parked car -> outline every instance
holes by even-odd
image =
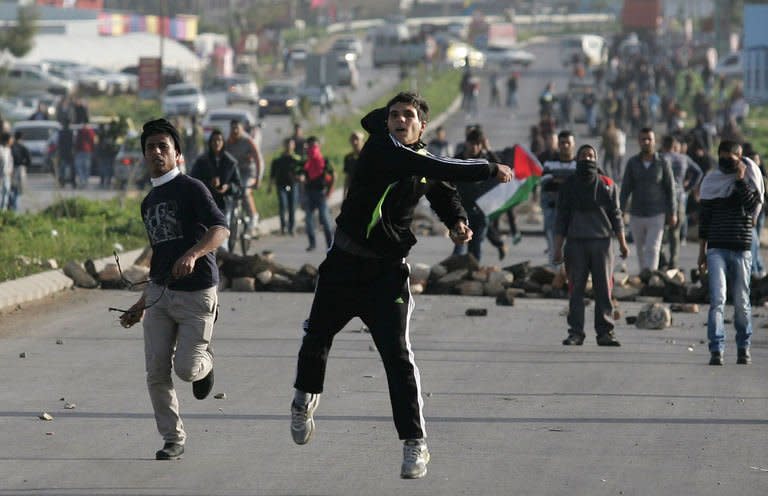
[[[29,119],[32,114],[37,110],[37,106],[33,105],[28,102],[16,97],[6,97],[4,98],[0,98],[0,115],[3,119],[11,122],[15,122]]]
[[[207,103],[204,95],[200,88],[193,84],[187,83],[179,83],[168,86],[162,96],[162,112],[166,115],[202,115],[206,113],[207,109]]]
[[[309,52],[309,48],[303,44],[295,44],[289,48],[288,53],[289,57],[293,63],[305,63],[306,59]]]
[[[332,85],[314,85],[306,86],[306,85],[299,88],[298,93],[301,98],[305,98],[309,101],[311,105],[327,109],[331,107],[335,101],[336,97]]]
[[[298,93],[295,84],[291,82],[275,82],[268,83],[262,88],[259,100],[259,117],[261,118],[266,115],[271,114],[292,114],[298,102]]]
[[[140,138],[136,133],[132,133],[126,137],[120,146],[114,162],[114,180],[117,188],[121,189],[125,189],[129,186],[136,186],[142,189],[149,181],[148,171],[144,164],[144,156],[141,147]]]
[[[350,54],[354,54],[354,58],[358,58],[362,56],[363,52],[363,46],[360,40],[355,37],[344,36],[336,39],[333,43],[331,49],[335,52],[343,55]]]
[[[530,52],[517,48],[492,46],[488,46],[483,52],[485,57],[486,64],[503,68],[508,68],[514,66],[520,66],[527,67],[535,61],[535,56]]]
[[[104,69],[96,67],[85,66],[74,73],[77,79],[79,88],[95,94],[102,94],[111,95],[136,92],[138,85],[138,77],[134,75],[108,71]]]
[[[485,55],[480,51],[465,42],[454,40],[449,41],[446,50],[446,61],[455,68],[464,68],[468,61],[471,68],[483,68],[485,63]]]
[[[720,59],[714,69],[714,73],[718,76],[721,76],[727,79],[742,79],[744,74],[743,61],[741,52],[735,52],[730,54],[729,54]]]
[[[7,90],[12,93],[17,93],[30,90],[37,91],[44,91],[58,95],[65,95],[70,93],[74,90],[75,86],[72,81],[61,79],[36,67],[22,65],[18,65],[10,68],[4,78],[4,84]]]
[[[43,120],[27,121],[17,121],[12,128],[12,132],[21,131],[23,136],[23,141],[30,153],[30,171],[45,172],[52,172],[51,147],[55,145],[58,132],[61,128],[61,124],[54,120]]]
[[[244,130],[252,135],[254,130],[258,125],[258,121],[252,112],[243,108],[235,108],[230,107],[222,108],[212,109],[206,114],[201,123],[206,141],[213,130],[217,128],[224,133],[225,137],[228,136],[231,121],[236,120],[243,124]]]

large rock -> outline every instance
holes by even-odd
[[[97,275],[96,279],[97,279],[103,289],[123,289],[125,286],[120,276],[116,263],[108,263]]]
[[[440,294],[449,294],[454,292],[454,288],[467,276],[469,270],[463,269],[458,269],[444,276],[434,283],[430,285],[429,289],[431,293]]]
[[[556,270],[549,266],[540,265],[542,266],[537,266],[532,269],[530,274],[529,279],[540,285],[552,284],[555,278],[556,274]]]
[[[239,292],[253,292],[255,288],[255,278],[251,277],[238,277],[232,279],[231,290]]]
[[[269,270],[265,270],[258,273],[255,278],[258,283],[263,286],[268,285],[271,281],[273,277],[273,272]]]
[[[270,282],[267,286],[268,290],[278,292],[289,292],[294,291],[293,281],[289,278],[280,274],[274,274]]]
[[[484,283],[479,281],[471,280],[466,280],[460,282],[456,287],[458,293],[464,296],[483,296],[484,292]]]
[[[495,271],[490,273],[488,278],[488,282],[494,284],[499,284],[505,287],[509,286],[513,283],[515,279],[513,274],[504,270],[499,271]]]
[[[411,283],[426,283],[429,279],[431,269],[429,265],[421,263],[416,263],[410,266],[410,279]]]
[[[445,266],[449,273],[462,269],[469,271],[474,271],[480,268],[478,261],[472,254],[467,254],[463,255],[453,255],[440,262],[440,265]]]
[[[430,268],[430,272],[428,277],[428,281],[432,282],[437,281],[449,273],[445,266],[439,264],[435,264]]]
[[[505,287],[502,283],[498,282],[489,282],[491,281],[483,283],[484,289],[484,295],[489,296],[495,297],[505,292]]]
[[[624,287],[618,286],[620,287],[614,287],[612,294],[615,299],[619,301],[634,301],[636,297],[640,295],[640,290],[636,288],[629,286]]]
[[[66,263],[63,269],[64,273],[73,280],[76,286],[90,289],[98,287],[98,283],[77,261],[71,261]]]
[[[516,280],[520,281],[526,278],[530,272],[530,261],[526,261],[506,267],[502,270],[512,273],[515,279]]]
[[[662,304],[656,303],[652,303],[644,306],[639,313],[637,317],[636,325],[638,328],[645,329],[660,330],[670,326],[672,321],[670,311],[668,307]]]

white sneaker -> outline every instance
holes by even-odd
[[[401,478],[408,479],[415,479],[424,477],[427,472],[427,465],[430,460],[430,455],[426,443],[423,439],[409,439],[404,442],[403,451],[403,460],[401,470]]]
[[[294,400],[291,406],[291,434],[295,443],[301,445],[308,443],[312,436],[315,426],[313,414],[319,403],[320,394],[309,394],[309,401],[305,404],[299,404]]]

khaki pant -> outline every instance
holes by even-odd
[[[630,227],[636,248],[641,273],[644,269],[657,270],[660,256],[660,250],[662,242],[665,224],[665,214],[658,214],[658,215],[647,217],[643,217],[632,215],[630,219]]]
[[[186,436],[179,413],[179,406],[171,375],[172,366],[180,379],[190,382],[204,378],[213,368],[213,358],[208,349],[211,340],[217,304],[217,292],[215,287],[192,292],[167,289],[151,283],[145,292],[147,305],[159,299],[156,304],[147,309],[143,320],[147,382],[150,398],[153,406],[157,427],[165,442],[184,443]]]

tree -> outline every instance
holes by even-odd
[[[24,56],[32,49],[35,35],[37,31],[36,21],[39,15],[33,5],[32,6],[20,7],[17,12],[17,21],[15,25],[5,28],[0,34],[0,49],[9,51],[14,57],[18,58]]]

